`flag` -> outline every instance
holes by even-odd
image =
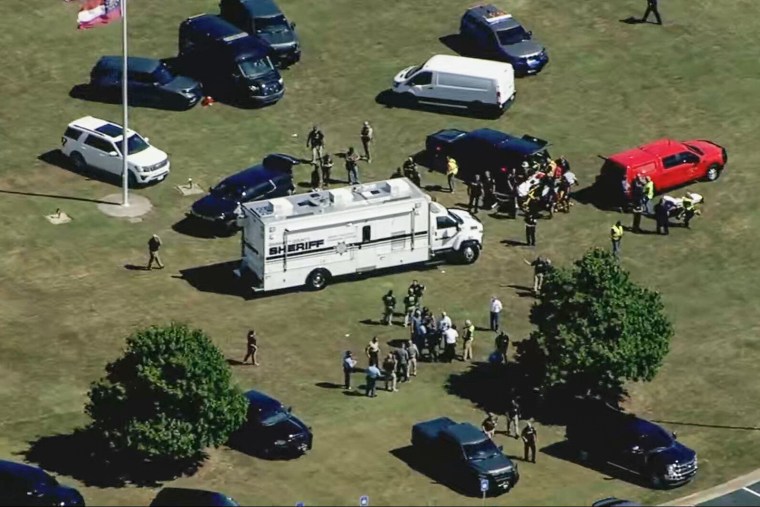
[[[78,25],[78,29],[86,29],[107,24],[115,20],[120,19],[122,15],[121,0],[83,0],[77,19]]]

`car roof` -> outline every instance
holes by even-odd
[[[110,137],[112,139],[118,139],[122,137],[123,130],[122,126],[111,122],[90,116],[86,116],[70,122],[69,126],[90,132],[97,132],[106,137]],[[136,133],[132,129],[128,129],[128,134],[130,135]]]
[[[664,157],[678,153],[684,150],[683,144],[677,141],[669,139],[660,139],[641,146],[620,152],[610,156],[609,159],[624,166],[634,166],[650,162],[654,159]]]
[[[142,57],[128,57],[127,61],[128,69],[129,71],[150,73],[156,70],[161,64],[161,60]],[[122,67],[122,56],[109,56],[111,55],[101,57],[96,65],[98,67],[105,68],[111,70],[116,70],[121,71]]]
[[[217,15],[205,13],[191,17],[184,21],[183,25],[190,27],[196,31],[202,32],[215,40],[219,40],[237,36],[242,36],[245,32],[231,23]]]
[[[255,18],[261,18],[277,16],[282,14],[281,10],[273,0],[242,0],[243,7]]]
[[[150,505],[155,507],[164,506],[180,506],[184,507],[199,506],[220,507],[237,506],[238,504],[229,497],[221,493],[205,490],[185,488],[176,488],[169,487],[161,489]]]
[[[51,477],[45,471],[38,467],[16,462],[4,460],[0,460],[0,472],[13,475],[25,479],[30,482],[37,481],[48,481]]]
[[[474,130],[467,135],[483,140],[502,150],[509,151],[520,155],[527,156],[531,155],[543,150],[546,146],[529,140],[524,138],[520,138],[489,128],[483,128]]]
[[[485,434],[479,429],[469,423],[460,423],[447,427],[444,431],[450,435],[462,444],[475,443],[484,440]]]
[[[494,74],[511,70],[511,65],[507,63],[480,59],[449,55],[435,55],[425,62],[422,69],[427,71],[448,72],[454,71],[458,74],[465,74],[474,77],[494,78]]]
[[[283,405],[279,401],[259,391],[255,390],[250,390],[243,394],[248,400],[251,405],[258,407],[275,409],[280,407]]]
[[[491,4],[483,4],[471,8],[467,10],[466,15],[472,17],[487,26],[491,27],[494,31],[516,27],[521,25],[510,14]]]

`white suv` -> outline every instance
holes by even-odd
[[[122,175],[123,160],[121,151],[123,130],[121,126],[107,121],[88,116],[74,121],[69,124],[61,140],[62,144],[61,150],[69,159],[76,170],[82,174],[93,168],[112,175]],[[128,133],[128,178],[131,185],[144,184],[165,179],[170,171],[170,164],[167,154],[149,144],[148,140],[129,128]]]

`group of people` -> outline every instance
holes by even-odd
[[[422,186],[421,175],[417,164],[413,157],[409,156],[404,162],[402,166],[397,168],[395,172],[391,175],[391,179],[406,177],[410,180],[417,186],[421,188]]]
[[[506,435],[514,437],[516,439],[522,439],[524,447],[524,461],[536,462],[537,431],[531,421],[527,421],[525,426],[520,432],[520,406],[514,394],[509,403],[505,414],[506,418]],[[484,420],[481,425],[481,429],[489,438],[494,439],[498,424],[498,416],[492,412],[488,412]]]
[[[307,136],[306,145],[311,151],[312,156],[311,160],[312,168],[310,179],[310,185],[313,191],[328,187],[332,181],[332,170],[334,163],[332,156],[325,151],[326,141],[325,135],[318,125],[314,125]],[[374,130],[369,122],[365,120],[359,134],[364,154],[360,155],[353,146],[349,147],[344,155],[345,167],[347,174],[347,180],[350,185],[360,185],[359,174],[359,162],[364,161],[371,163],[372,149],[374,145]]]

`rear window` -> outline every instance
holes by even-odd
[[[78,140],[82,133],[82,131],[70,127],[68,128],[67,128],[63,136],[74,140]]]

